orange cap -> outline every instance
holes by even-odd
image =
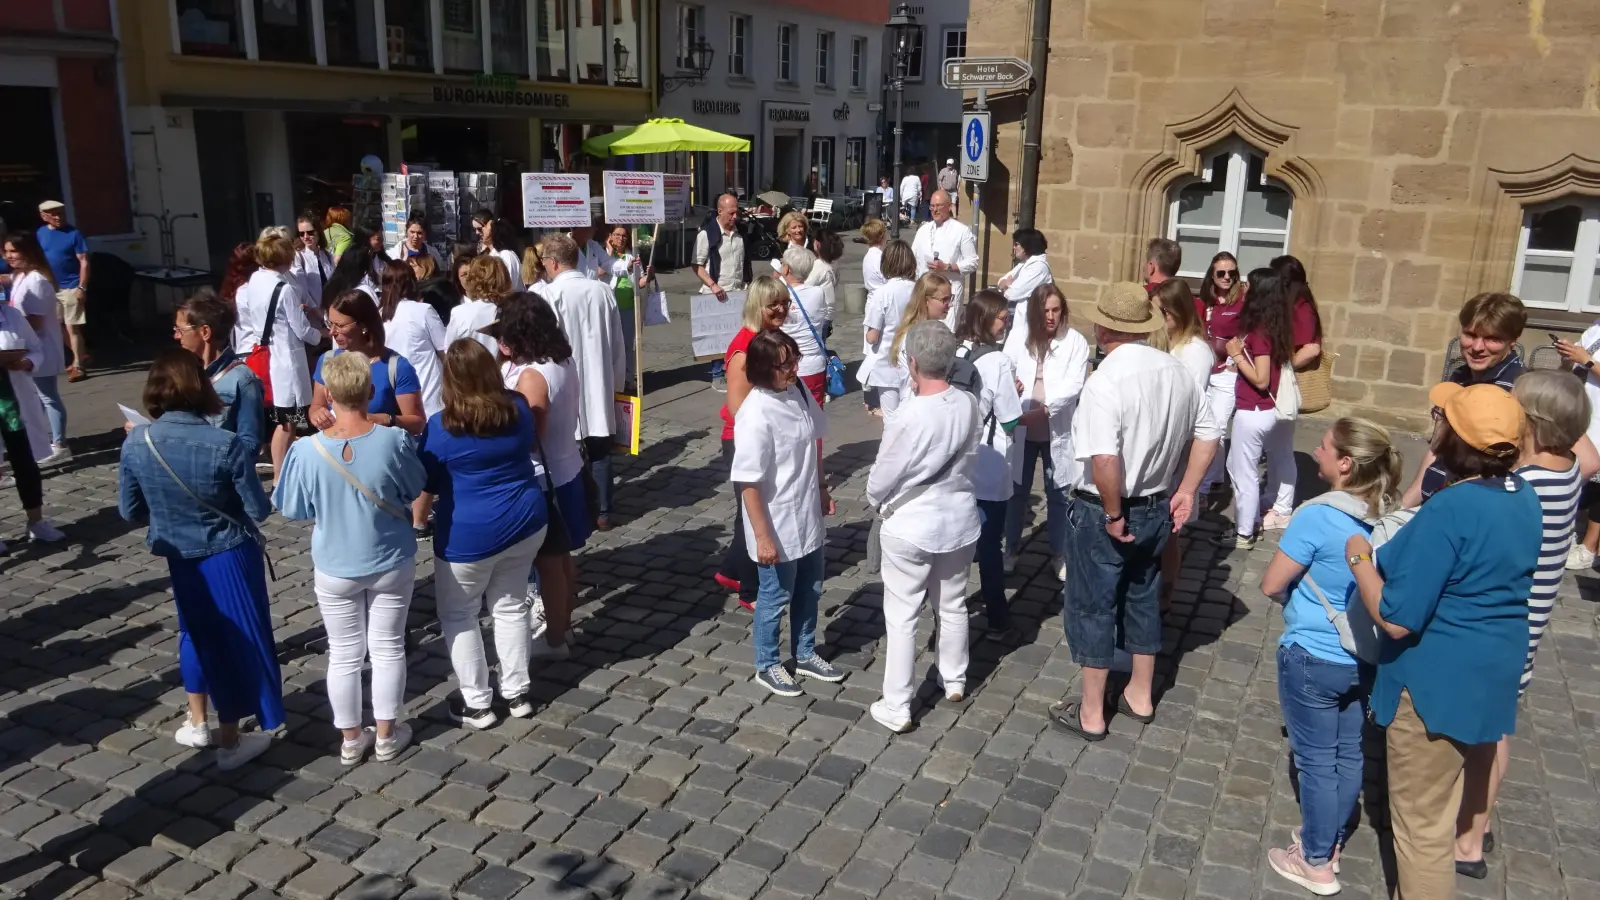
[[[1446,420],[1459,437],[1473,448],[1496,457],[1507,457],[1517,454],[1525,430],[1526,420],[1521,406],[1511,393],[1493,384],[1465,386],[1446,381],[1430,389],[1429,400],[1434,406],[1442,409]]]

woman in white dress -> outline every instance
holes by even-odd
[[[488,209],[479,209],[472,217],[474,231],[479,239],[479,253],[486,255],[493,255],[506,265],[512,293],[524,290],[520,256],[514,246],[516,237],[514,229],[504,220],[496,219]]]
[[[905,378],[891,351],[900,321],[911,300],[916,274],[916,259],[909,245],[897,239],[888,243],[883,253],[881,266],[885,284],[869,296],[864,321],[864,356],[858,372],[864,386],[878,390],[880,414],[891,414],[898,403]]]
[[[285,454],[297,434],[310,434],[309,410],[313,389],[305,346],[319,344],[326,336],[321,325],[307,316],[307,307],[315,307],[289,272],[295,256],[291,242],[285,237],[270,235],[256,241],[255,258],[260,267],[235,295],[238,321],[235,331],[237,351],[248,355],[259,345],[270,350],[267,420],[272,427],[270,450],[275,475],[280,471]]]
[[[1196,308],[1194,294],[1184,279],[1171,279],[1157,286],[1151,293],[1152,300],[1165,319],[1165,337],[1169,352],[1183,364],[1203,402],[1215,363],[1215,355],[1205,337],[1204,328]],[[1162,560],[1160,602],[1163,613],[1170,607],[1172,595],[1182,563],[1181,542],[1174,537],[1167,541]],[[1174,478],[1181,480],[1187,464],[1179,464]],[[1176,490],[1176,480],[1171,487]]]
[[[1010,306],[1012,328],[1006,342],[1007,350],[1022,346],[1027,343],[1029,318],[1026,303],[1040,284],[1054,284],[1046,255],[1048,245],[1042,234],[1035,228],[1018,229],[1013,236],[1013,256],[1017,264],[997,282],[997,288],[1003,292]]]
[[[43,499],[42,478],[38,463],[51,455],[50,432],[45,410],[30,374],[44,357],[44,347],[21,311],[0,303],[0,366],[6,370],[6,378],[0,382],[0,452],[0,459],[9,460],[13,480],[27,519],[30,539],[44,542],[61,541],[65,535],[42,515]],[[0,540],[0,555],[6,552],[6,544]]]
[[[495,339],[482,332],[482,328],[494,322],[498,314],[499,303],[511,293],[509,274],[503,262],[496,256],[479,256],[471,259],[462,270],[461,279],[465,297],[452,311],[446,331],[447,345],[464,337],[481,343],[492,355],[497,349]]]
[[[812,247],[816,260],[805,281],[806,285],[821,288],[824,298],[824,320],[818,326],[825,343],[830,338],[836,309],[837,274],[833,265],[843,254],[843,243],[837,232],[830,229],[821,232],[813,238]]]

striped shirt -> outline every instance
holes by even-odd
[[[1521,690],[1525,691],[1531,681],[1535,651],[1553,611],[1573,533],[1582,481],[1578,465],[1574,463],[1564,472],[1537,466],[1524,466],[1516,471],[1534,490],[1540,501],[1543,519],[1540,553],[1529,596],[1529,639],[1528,652],[1520,684]]]

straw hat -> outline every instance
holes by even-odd
[[[1134,282],[1122,282],[1111,285],[1101,297],[1095,306],[1088,311],[1087,316],[1094,323],[1111,330],[1131,334],[1149,334],[1165,327],[1164,319],[1157,311],[1144,287]]]

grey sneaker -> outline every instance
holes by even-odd
[[[844,671],[832,665],[814,653],[809,658],[796,661],[795,670],[796,674],[820,680],[825,682],[836,683],[845,679]]]
[[[727,384],[725,375],[712,376],[710,383],[713,390],[719,393],[727,393]]]
[[[802,695],[802,691],[787,670],[780,664],[758,672],[755,677],[756,682],[778,696],[791,697]]]
[[[386,739],[379,738],[375,742],[375,758],[379,761],[390,761],[403,752],[412,740],[412,730],[409,724],[401,723],[396,723],[390,738]]]
[[[356,741],[342,741],[340,749],[341,765],[346,766],[356,765],[363,761],[367,753],[372,747],[375,741],[375,729],[369,726],[362,729]]]

